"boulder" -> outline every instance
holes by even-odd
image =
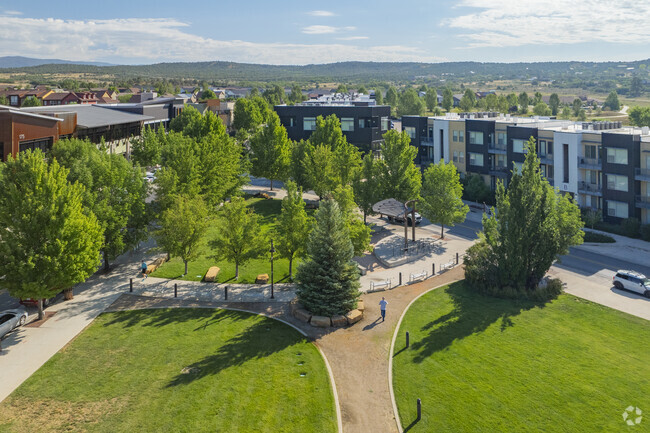
[[[294,315],[295,311],[299,309],[304,309],[304,306],[298,302],[297,298],[295,298],[290,302],[290,306],[289,304],[291,314]]]
[[[267,284],[269,281],[269,275],[267,274],[261,274],[257,276],[256,279],[255,283],[258,284]]]
[[[360,300],[357,304],[357,309],[361,311],[362,313],[365,310],[364,301]]]
[[[349,325],[351,325],[358,322],[363,318],[363,314],[361,310],[355,309],[356,310],[352,310],[345,315],[346,318]]]
[[[162,257],[153,261],[152,266],[160,267],[166,261],[164,257]]]
[[[149,264],[146,271],[146,274],[150,274],[154,272],[157,268],[158,266],[154,264]]]
[[[331,321],[330,317],[322,316],[312,316],[310,322],[311,325],[315,327],[320,327],[324,328],[332,326],[331,325]]]
[[[332,326],[337,327],[342,327],[347,326],[347,321],[346,317],[341,315],[336,315],[338,316],[333,316],[331,319],[332,323]]]
[[[311,313],[304,309],[296,309],[293,314],[295,318],[303,322],[308,323],[312,317]]]
[[[214,266],[209,268],[204,277],[204,281],[209,282],[214,282],[221,268]]]

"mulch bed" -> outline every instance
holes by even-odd
[[[25,327],[31,327],[35,328],[39,327],[43,324],[50,318],[56,314],[56,312],[44,312],[44,318],[41,320],[36,320],[32,322],[25,325]]]

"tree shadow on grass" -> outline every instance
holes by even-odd
[[[464,281],[450,285],[446,291],[451,299],[453,310],[432,320],[420,329],[424,335],[419,341],[414,341],[410,348],[418,353],[412,360],[419,364],[434,353],[448,348],[453,342],[484,331],[491,325],[500,320],[501,333],[514,325],[512,318],[524,311],[538,307],[543,308],[547,302],[522,301],[496,298],[482,295],[468,287]]]
[[[120,324],[124,327],[141,326],[146,326],[161,327],[172,324],[182,323],[199,319],[204,319],[206,326],[213,324],[226,319],[235,320],[242,320],[248,317],[247,315],[242,316],[241,312],[217,309],[191,308],[175,308],[171,309],[151,309],[126,311],[106,314],[111,314],[113,317],[102,326],[106,327]],[[201,329],[205,327],[203,324],[196,329]]]
[[[265,319],[256,322],[231,339],[214,353],[186,367],[187,373],[181,373],[174,377],[165,387],[169,388],[180,385],[186,385],[196,380],[215,375],[228,368],[240,366],[249,361],[264,358],[303,341],[305,338],[296,331],[277,321],[270,319]],[[200,327],[195,330],[204,329]]]

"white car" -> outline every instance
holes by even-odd
[[[626,290],[643,295],[648,298],[650,298],[650,280],[644,275],[633,271],[625,270],[619,270],[613,277],[613,283],[616,288],[622,290]]]
[[[23,326],[26,322],[28,317],[28,313],[24,309],[20,308],[21,309],[16,309],[8,310],[0,312],[0,338],[4,337],[8,333],[19,326]]]
[[[404,224],[404,218],[403,214],[398,216],[394,217],[388,217],[388,221],[392,223]],[[416,225],[417,225],[421,223],[422,219],[421,215],[417,212],[415,212],[415,221]],[[410,213],[409,212],[407,219],[407,225],[412,227],[412,223],[411,218],[412,214]]]

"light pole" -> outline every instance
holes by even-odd
[[[271,299],[274,299],[274,270],[273,259],[274,261],[273,255],[275,252],[274,243],[273,245],[273,240],[271,240],[271,247],[270,251],[271,257],[271,277],[270,275],[271,281]]]

